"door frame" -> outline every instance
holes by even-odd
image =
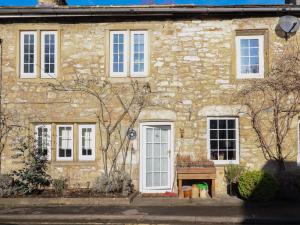
[[[174,157],[175,153],[174,142],[174,123],[172,122],[142,122],[144,123],[140,123],[140,133],[139,137],[140,155],[140,166],[139,173],[140,171],[139,180],[139,191],[142,193],[163,193],[167,191],[172,191],[173,184],[174,178]],[[145,126],[170,126],[170,145],[171,147],[170,152],[171,150],[170,157],[170,176],[169,174],[170,180],[170,187],[166,189],[151,189],[147,188],[144,186],[145,182],[145,178],[144,169],[146,165],[144,165],[143,160],[143,156],[144,158],[145,151],[143,151],[143,127]]]

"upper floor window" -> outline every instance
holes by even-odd
[[[51,125],[47,125],[41,124],[43,125],[39,125],[35,126],[35,130],[36,142],[37,150],[41,153],[46,156],[48,160],[51,160]]]
[[[148,31],[110,31],[110,75],[117,77],[125,77],[129,75],[134,77],[135,76],[146,76],[148,73]]]
[[[73,159],[73,126],[71,125],[58,125],[57,128],[57,160],[66,161],[72,161]]]
[[[236,51],[237,63],[237,78],[241,79],[254,78],[263,78],[264,76],[264,37],[263,35],[260,35],[256,36],[237,36],[236,39],[236,45],[237,53]]]
[[[26,31],[28,32],[21,32],[21,77],[28,78],[34,77],[36,76],[36,72],[37,52],[37,37],[36,32],[32,32]]]
[[[208,139],[209,159],[214,161],[216,164],[239,163],[239,147],[238,136],[239,138],[238,131],[238,118],[217,118],[211,117],[213,118],[208,118]]]
[[[20,36],[20,78],[35,78],[40,76],[42,78],[52,78],[57,76],[57,31],[21,31]],[[38,39],[39,35],[42,39]]]
[[[56,73],[57,67],[56,69],[57,62],[56,64],[57,58],[57,33],[54,31],[43,31],[41,34],[42,40],[41,49],[42,47],[41,56],[41,77],[48,78],[52,77],[56,77]]]
[[[79,159],[82,160],[95,160],[95,125],[79,125]]]

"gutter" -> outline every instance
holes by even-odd
[[[215,15],[223,14],[221,15],[251,14],[257,14],[266,13],[270,14],[287,13],[294,15],[300,15],[300,7],[294,7],[286,5],[282,7],[270,7],[266,6],[256,7],[196,7],[192,8],[182,7],[175,8],[169,7],[131,7],[133,8],[128,7],[124,8],[120,7],[103,7],[99,8],[95,7],[73,7],[51,8],[0,8],[0,18],[20,18],[24,17],[28,18],[45,17],[87,17],[91,16],[102,17],[111,17],[124,16],[128,17],[145,16],[153,17],[160,16],[176,16],[187,15],[192,16],[211,15]]]

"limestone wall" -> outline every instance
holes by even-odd
[[[47,122],[52,123],[54,128],[56,123],[70,123],[77,124],[87,122],[96,122],[95,113],[97,107],[94,101],[76,92],[71,96],[67,94],[54,92],[43,85],[50,80],[40,79],[19,79],[18,58],[19,53],[18,38],[20,29],[29,30],[53,28],[59,30],[60,40],[60,68],[58,79],[62,81],[71,80],[77,74],[98,76],[115,83],[129,84],[130,78],[109,78],[109,65],[108,36],[109,30],[128,29],[141,29],[149,31],[150,45],[150,75],[146,78],[136,78],[137,80],[150,82],[152,91],[156,93],[154,100],[171,110],[157,108],[143,112],[139,121],[160,121],[165,120],[175,122],[175,152],[187,153],[199,157],[207,158],[207,116],[236,116],[240,106],[232,103],[232,98],[244,81],[236,79],[235,68],[235,40],[236,30],[259,29],[267,29],[269,38],[268,47],[271,56],[274,49],[286,42],[274,33],[278,18],[266,18],[225,19],[158,21],[143,21],[116,23],[38,24],[0,24],[0,35],[3,40],[3,71],[4,87],[9,108],[17,110],[24,123]],[[97,152],[95,162],[81,162],[75,157],[75,162],[57,162],[53,160],[50,165],[51,174],[55,177],[66,176],[70,178],[71,184],[80,183],[82,187],[89,181],[93,183],[95,179],[101,172],[101,155]],[[262,153],[258,148],[255,135],[250,126],[249,119],[243,115],[239,115],[240,147],[240,164],[248,166],[252,169],[264,167],[265,162]],[[134,182],[138,188],[139,170],[139,139],[133,143],[136,150],[133,156],[134,167],[133,174]],[[14,161],[10,158],[11,152],[8,146],[2,157],[2,167],[5,172],[11,169]],[[223,166],[218,166],[217,194],[224,193],[225,189]],[[296,120],[290,135],[290,141],[295,150],[291,160],[296,161],[297,141]],[[180,137],[180,130],[184,131],[183,138]],[[53,140],[55,140],[55,132],[53,132]]]

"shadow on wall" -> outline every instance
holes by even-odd
[[[263,168],[263,170],[273,175],[277,180],[279,185],[279,189],[276,198],[280,200],[299,201],[300,203],[300,168],[295,161],[286,161],[285,164],[285,171],[282,171],[278,173],[276,169],[276,162],[272,161],[268,161]]]
[[[256,218],[264,218],[267,220],[282,222],[285,220],[290,220],[294,218],[299,218],[300,206],[300,167],[298,167],[296,162],[289,161],[285,163],[286,169],[285,171],[279,172],[276,168],[276,162],[272,161],[268,161],[261,171],[249,171],[244,173],[245,177],[244,179],[239,179],[239,194],[248,197],[244,204],[244,213],[245,219],[241,224],[260,223],[266,222]],[[241,189],[241,182],[245,182],[242,190]],[[249,194],[245,193],[249,190]],[[244,185],[247,183],[248,181],[248,185]],[[244,193],[240,192],[244,191]]]

